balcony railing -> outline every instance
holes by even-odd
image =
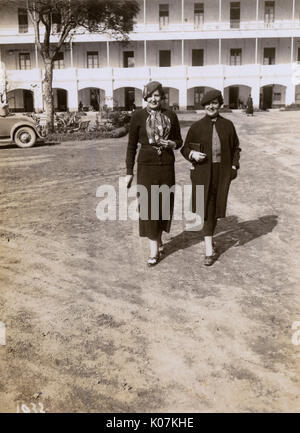
[[[164,28],[160,28],[158,24],[137,24],[134,28],[134,32],[139,33],[147,33],[158,32],[162,33],[167,31],[172,32],[187,31],[185,32],[224,30],[236,30],[283,29],[291,29],[300,27],[300,20],[281,20],[277,19],[272,23],[266,22],[263,20],[255,21],[257,20],[240,21],[242,20],[220,21],[222,22],[216,21],[204,22],[197,26],[196,27],[194,22],[182,23],[170,23]]]
[[[250,64],[237,66],[223,65],[210,65],[198,67],[188,66],[176,66],[163,68],[157,67],[140,67],[132,68],[129,76],[127,68],[111,68],[111,67],[91,69],[85,68],[69,68],[62,70],[55,70],[53,74],[53,78],[56,87],[61,82],[75,82],[77,79],[80,86],[91,87],[92,83],[96,88],[102,82],[110,82],[114,80],[116,86],[130,86],[135,87],[135,83],[142,85],[150,79],[155,80],[161,80],[163,75],[163,81],[173,81],[178,82],[178,80],[187,79],[191,82],[195,82],[200,79],[211,80],[227,78],[233,78],[258,77],[274,77],[275,81],[277,76],[291,76],[300,70],[299,65],[295,64],[262,65],[256,64]],[[6,70],[6,76],[9,83],[34,83],[40,81],[43,77],[43,70],[39,69],[33,69],[31,70]]]

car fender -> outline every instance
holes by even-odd
[[[33,129],[38,137],[41,138],[43,138],[41,134],[39,132],[37,128],[37,125],[33,123],[24,121],[20,121],[15,124],[11,130],[11,140],[13,140],[16,130],[20,128],[21,127],[29,127]]]

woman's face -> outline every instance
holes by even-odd
[[[204,106],[206,114],[210,116],[210,117],[214,117],[217,115],[218,115],[220,108],[220,104],[218,98],[215,98],[215,99],[211,101],[207,104]]]
[[[151,95],[149,95],[147,99],[146,99],[148,107],[151,109],[156,109],[160,106],[162,98],[160,93],[159,90],[155,90]]]

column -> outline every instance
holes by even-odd
[[[253,107],[255,108],[259,108],[260,92],[260,81],[258,80],[253,80],[253,82],[251,88],[251,94],[253,101]]]
[[[146,25],[146,0],[144,0],[144,25]]]
[[[34,106],[35,112],[43,111],[43,101],[42,86],[42,82],[38,82],[36,87],[35,87],[33,91],[34,97]]]
[[[182,0],[181,10],[182,14],[181,19],[182,24],[184,24],[184,0]]]
[[[38,49],[36,43],[35,46],[35,65],[37,70],[39,68],[38,57]]]
[[[286,90],[286,99],[285,104],[288,105],[295,103],[295,85],[291,82],[289,82],[287,87]]]
[[[293,0],[292,13],[293,26],[294,24],[295,26],[295,21],[294,23],[295,19],[295,0]]]
[[[221,39],[219,39],[219,62],[218,60],[219,65],[221,65],[222,59],[221,54],[222,54],[221,52],[222,48]]]
[[[179,109],[182,110],[186,110],[187,108],[187,87],[186,78],[185,80],[181,80],[183,81],[182,85],[179,89]]]
[[[258,22],[259,7],[259,0],[256,0],[256,22]]]
[[[73,68],[73,44],[71,40],[70,42],[70,60],[71,68]]]
[[[258,62],[258,38],[256,38],[255,41],[255,64],[259,63]]]
[[[113,77],[111,83],[108,84],[105,88],[105,102],[108,107],[108,108],[113,109],[113,92],[114,84]]]
[[[110,52],[109,47],[110,49],[109,45],[109,41],[107,41],[107,67],[111,66],[110,65]]]
[[[293,63],[294,55],[294,39],[295,38],[291,37],[291,63]]]
[[[78,84],[76,79],[70,86],[67,90],[68,90],[68,107],[70,111],[78,111]]]
[[[182,38],[182,45],[181,49],[182,47],[181,54],[182,54],[181,57],[181,64],[184,65],[184,41]]]
[[[147,42],[148,41],[144,40],[144,66],[147,66]]]
[[[219,0],[219,23],[221,23],[222,15],[222,0]]]

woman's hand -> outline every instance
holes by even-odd
[[[127,188],[130,188],[131,186],[132,181],[134,176],[132,175],[126,175],[126,178]]]
[[[195,151],[191,151],[190,158],[196,161],[197,162],[202,161],[206,158],[206,154],[201,152]]]
[[[231,180],[232,180],[236,179],[237,175],[237,170],[236,166],[232,166],[231,171]]]
[[[171,140],[168,140],[162,139],[161,138],[160,143],[163,147],[163,148],[168,149],[175,149],[176,147],[176,142]]]

